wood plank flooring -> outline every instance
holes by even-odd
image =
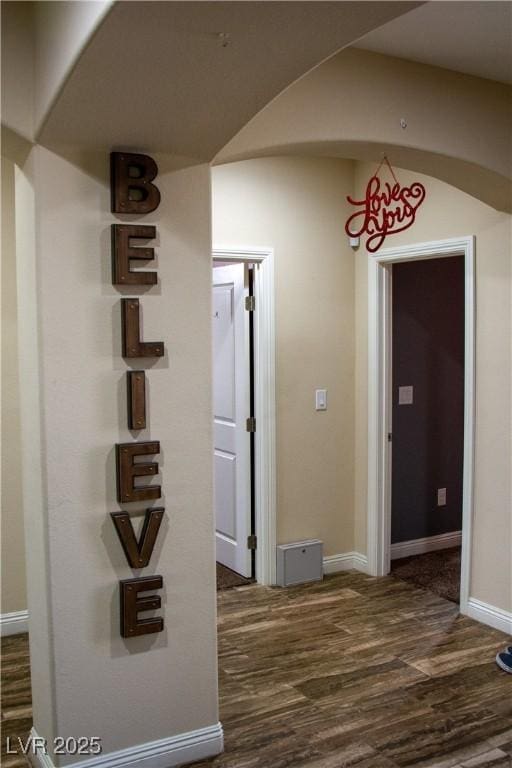
[[[285,589],[251,585],[218,592],[220,716],[225,732],[225,753],[211,760],[193,764],[195,768],[474,768],[512,768],[512,676],[500,671],[493,660],[497,651],[511,641],[506,635],[459,615],[457,606],[429,592],[390,577],[377,579],[353,572],[327,577],[323,582]],[[30,726],[30,691],[26,634],[2,640],[2,751],[8,734],[25,736]],[[7,768],[24,765],[22,760],[3,756],[2,763]]]
[[[389,577],[378,579],[354,572],[329,577],[320,583],[285,589],[267,588],[255,584],[218,593],[220,717],[225,733],[225,752],[216,758],[194,764],[194,768],[452,768],[503,768],[512,766],[512,676],[498,670],[493,658],[509,639],[504,634],[459,615],[458,606],[414,585]]]
[[[26,741],[32,725],[32,717],[29,650],[28,634],[22,634],[1,638],[1,762],[2,768],[17,768],[31,765],[27,759],[20,755],[6,755],[7,736],[14,745],[18,736]]]
[[[228,568],[220,563],[216,562],[216,574],[217,590],[228,589],[237,586],[247,585],[254,582],[252,579],[244,577]]]

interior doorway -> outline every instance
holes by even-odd
[[[391,537],[392,533],[393,411],[392,324],[392,271],[395,264],[461,256],[464,264],[464,360],[462,504],[460,586],[460,611],[468,614],[470,573],[474,462],[474,420],[475,398],[474,387],[475,367],[474,278],[474,237],[463,237],[380,250],[375,256],[368,255],[368,309],[369,379],[368,402],[369,409],[368,436],[368,521],[367,536],[369,571],[374,575],[384,575],[390,572],[392,551]],[[436,486],[435,507],[437,509],[437,489],[445,487],[441,484]],[[401,394],[406,400],[412,396],[407,390]],[[412,382],[403,382],[406,388]]]
[[[459,603],[461,548],[463,480],[464,422],[464,256],[456,255],[451,257],[397,262],[391,266],[391,390],[392,394],[391,453],[391,573],[398,578],[428,589],[455,603]]]
[[[249,387],[242,387],[243,394],[239,395],[242,410],[241,425],[245,430],[250,426],[251,432],[245,431],[245,443],[241,450],[246,455],[248,441],[250,448],[251,501],[250,527],[246,510],[242,526],[251,538],[245,551],[246,569],[249,552],[252,576],[259,584],[270,585],[276,584],[276,521],[275,408],[274,254],[271,248],[214,247],[213,252],[213,273],[218,275],[219,283],[236,280],[231,273],[219,271],[236,266],[239,275],[244,274],[243,291],[244,319],[239,318],[238,327],[244,326],[249,352],[249,361],[244,364],[246,373],[252,367]],[[217,542],[221,542],[218,552],[228,543],[224,539],[243,539],[242,530],[221,531],[227,520],[222,521],[220,512],[216,535]],[[220,424],[226,426],[227,419],[220,416]],[[225,470],[221,483],[229,477],[229,472]],[[241,296],[241,278],[238,276],[238,291]],[[215,313],[220,309],[214,307],[212,323],[216,322]],[[246,426],[246,420],[251,417],[255,420],[252,424]],[[219,465],[231,459],[219,457]],[[225,406],[216,405],[215,410],[220,412]],[[221,498],[216,489],[216,506]],[[249,307],[245,310],[245,302],[250,297]],[[234,302],[235,288],[233,283],[232,295]],[[214,453],[224,449],[213,447]],[[231,484],[233,484],[233,473],[231,469]],[[241,548],[240,557],[244,561]]]
[[[214,501],[216,536],[216,558],[218,566],[218,583],[222,586],[236,585],[244,582],[233,575],[249,579],[254,576],[254,485],[253,480],[254,446],[253,346],[252,299],[252,265],[240,262],[225,265],[214,261],[213,274],[213,367]]]

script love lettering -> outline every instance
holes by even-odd
[[[368,182],[364,200],[355,200],[347,195],[347,201],[354,205],[362,208],[350,216],[345,225],[345,231],[349,237],[358,237],[365,233],[369,236],[366,245],[368,251],[374,253],[380,248],[387,235],[402,232],[414,223],[417,210],[425,198],[425,188],[421,183],[415,182],[409,187],[403,187],[397,182],[391,186],[386,182],[381,190],[381,182],[377,176],[373,176]]]

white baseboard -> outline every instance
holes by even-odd
[[[91,758],[67,764],[65,768],[129,768],[168,768],[192,762],[201,761],[219,754],[223,751],[223,730],[220,722],[212,726],[180,734],[164,739],[139,745],[125,749],[95,756]],[[30,753],[31,762],[39,768],[56,768],[49,754],[44,754],[40,749]],[[33,727],[30,735],[34,741],[40,737]]]
[[[346,553],[323,557],[323,570],[324,574],[333,574],[349,570],[358,570],[367,573],[368,571],[368,562],[366,556],[354,551]]]
[[[483,602],[475,598],[469,598],[466,615],[480,622],[502,631],[512,636],[512,613],[503,610]]]
[[[3,637],[28,632],[28,610],[20,611],[0,614],[0,636]]]
[[[397,559],[453,547],[460,546],[462,541],[462,531],[455,531],[434,536],[391,544],[390,553],[391,559]]]

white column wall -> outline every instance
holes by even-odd
[[[27,509],[27,557],[41,573],[31,573],[29,594],[30,636],[34,667],[38,667],[38,648],[47,647],[52,661],[47,679],[34,678],[34,725],[40,736],[100,736],[105,754],[218,723],[217,698],[214,553],[212,502],[210,313],[211,301],[210,173],[207,165],[173,171],[171,158],[156,156],[162,201],[158,210],[144,217],[123,217],[128,221],[157,225],[158,284],[146,292],[138,288],[126,294],[141,298],[143,339],[165,341],[165,358],[133,362],[147,369],[148,428],[134,436],[127,429],[125,372],[131,368],[121,357],[121,294],[111,284],[110,224],[120,220],[111,215],[107,154],[68,161],[38,146],[34,151],[39,358],[31,361],[34,368],[40,366],[40,407],[42,446],[42,509]],[[154,503],[167,509],[150,565],[141,571],[131,572],[108,514],[121,508],[116,499],[114,443],[134,440],[160,440],[162,499]],[[119,632],[119,579],[152,574],[163,575],[162,609],[165,631],[124,641]],[[41,594],[48,600],[49,627],[36,621]],[[39,529],[39,539],[32,539],[31,526]],[[124,505],[125,509],[144,509],[143,505]],[[62,764],[77,760],[63,757]]]
[[[18,355],[18,312],[16,286],[15,180],[16,166],[11,159],[2,155],[1,162],[1,241],[2,253],[1,276],[1,332],[2,354],[1,379],[1,423],[2,435],[1,470],[2,474],[1,489],[1,614],[25,611],[26,607],[25,547],[24,549],[21,443]]]

